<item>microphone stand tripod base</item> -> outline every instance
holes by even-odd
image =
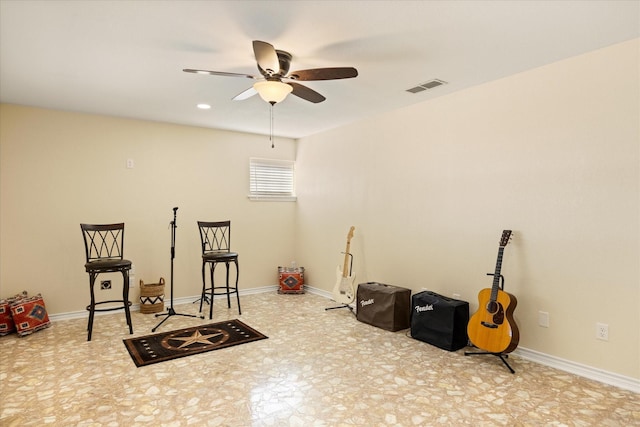
[[[197,315],[177,313],[172,306],[171,308],[168,308],[166,313],[159,313],[155,315],[156,317],[165,316],[166,316],[161,322],[152,329],[152,332],[155,332],[169,317],[174,316],[178,316],[198,318],[204,319],[204,315],[197,316]]]

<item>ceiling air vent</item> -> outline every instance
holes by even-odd
[[[448,83],[446,82],[438,79],[434,79],[427,82],[421,84],[417,86],[406,90],[407,92],[414,93],[418,93],[427,90],[433,89],[437,87]]]

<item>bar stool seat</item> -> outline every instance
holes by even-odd
[[[207,252],[202,255],[203,260],[210,261],[220,261],[224,262],[225,260],[229,261],[233,261],[234,258],[237,259],[238,255],[236,252],[229,252],[213,251],[211,252]]]

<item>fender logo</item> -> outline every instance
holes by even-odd
[[[416,312],[433,311],[434,309],[433,304],[428,304],[424,306],[415,306],[415,308]]]
[[[361,300],[360,303],[363,308],[364,306],[374,304],[374,300],[372,297],[371,299],[365,300]]]

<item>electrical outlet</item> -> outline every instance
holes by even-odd
[[[596,323],[596,338],[601,340],[608,341],[608,324],[600,323]]]
[[[549,326],[549,312],[539,311],[538,314],[538,322],[539,326],[548,328]]]
[[[102,280],[100,284],[100,289],[102,290],[106,290],[111,289],[111,280]]]

